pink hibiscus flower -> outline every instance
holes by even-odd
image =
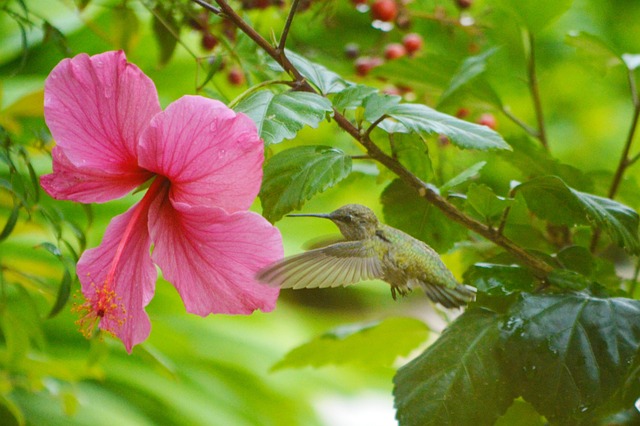
[[[57,145],[53,150],[53,173],[42,177],[41,185],[54,198],[86,203],[109,201],[124,196],[145,182],[152,181],[144,197],[131,208],[111,221],[99,246],[86,251],[78,261],[77,272],[86,301],[82,307],[85,311],[84,323],[91,329],[95,324],[120,338],[129,352],[133,346],[146,339],[150,332],[150,322],[145,310],[154,293],[157,264],[166,279],[176,287],[188,311],[203,316],[213,313],[248,314],[256,309],[273,310],[279,291],[255,282],[254,275],[259,269],[283,256],[280,232],[259,215],[247,211],[258,192],[262,179],[263,145],[251,120],[242,114],[237,114],[220,102],[197,96],[184,96],[161,111],[154,83],[138,68],[127,62],[124,52],[109,52],[90,57],[85,54],[64,60],[55,67],[45,82],[45,119]]]

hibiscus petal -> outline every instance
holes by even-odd
[[[139,168],[137,160],[137,148],[138,138],[153,116],[161,111],[156,90],[152,81],[136,66],[127,62],[123,51],[112,51],[90,57],[85,54],[61,61],[51,72],[45,82],[45,92],[44,111],[47,124],[58,146],[62,148],[69,161],[76,166],[100,169],[114,174],[136,172]]]
[[[259,137],[254,123],[245,115],[236,113],[220,102],[197,96],[184,96],[168,106],[165,111],[155,116],[149,127],[142,135],[139,147],[139,162],[142,167],[169,178],[171,182],[171,196],[173,200],[191,205],[203,205],[221,207],[230,212],[248,209],[258,193],[262,179],[263,143]]]
[[[139,203],[126,212],[114,218],[107,228],[102,243],[98,247],[85,251],[77,265],[77,273],[81,283],[83,295],[87,301],[85,307],[89,309],[88,316],[100,319],[99,327],[112,333],[121,339],[129,353],[133,346],[145,340],[150,332],[150,322],[144,308],[150,301],[154,292],[157,273],[150,256],[150,241],[148,229],[148,210]]]
[[[223,209],[165,202],[164,204],[154,203],[150,209],[150,233],[155,246],[152,255],[153,260],[162,269],[164,277],[176,287],[185,304],[187,311],[203,316],[213,313],[238,314],[248,314],[257,309],[267,312],[274,308],[279,290],[258,283],[255,279],[256,273],[267,265],[283,257],[282,241],[279,231],[258,214],[247,212],[226,213]]]
[[[69,161],[61,147],[57,146],[52,150],[53,162],[53,173],[41,177],[41,185],[49,195],[57,199],[70,200],[83,203],[100,203],[122,197],[143,183],[152,176],[149,172],[142,170],[114,174],[101,169],[77,167]]]

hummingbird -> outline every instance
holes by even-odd
[[[275,287],[297,289],[348,286],[364,280],[380,279],[390,284],[392,297],[395,301],[397,293],[404,296],[415,288],[422,288],[431,300],[447,308],[461,307],[474,299],[475,293],[473,288],[458,283],[451,272],[444,264],[437,253],[425,243],[397,229],[380,222],[372,210],[360,204],[348,204],[328,214],[292,214],[288,216],[305,217],[315,217],[329,219],[339,228],[344,240],[283,259],[259,271],[256,277],[258,281]]]

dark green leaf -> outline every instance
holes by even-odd
[[[71,53],[67,40],[63,33],[57,28],[52,25],[47,21],[43,21],[43,34],[44,32],[43,41],[46,42],[51,42],[58,47],[61,52],[66,55],[70,55]]]
[[[61,253],[59,248],[53,244],[48,242],[43,242],[36,247],[38,248],[42,248],[51,254],[59,258],[60,258],[62,254]]]
[[[566,269],[555,269],[546,277],[549,283],[559,288],[577,291],[587,288],[591,282],[584,276],[577,272]]]
[[[638,225],[640,219],[636,211],[613,200],[578,191],[567,186],[560,178],[553,176],[546,176],[531,180],[517,187],[524,196],[529,207],[535,214],[554,223],[564,225],[585,224],[589,222],[596,226],[603,228],[617,244],[633,253],[640,253],[640,242],[638,238]]]
[[[512,201],[496,195],[491,188],[486,185],[473,183],[469,185],[467,193],[467,204],[473,208],[482,218],[487,224],[492,225],[499,219],[505,209],[511,204]]]
[[[441,253],[450,249],[455,242],[463,240],[466,235],[466,228],[452,221],[431,204],[421,197],[401,180],[396,179],[382,192],[381,199],[385,220],[387,224],[402,230],[414,237],[427,243],[437,251]]]
[[[152,29],[159,48],[159,63],[161,66],[166,64],[171,58],[176,48],[179,35],[180,28],[177,21],[172,12],[172,9],[164,9],[164,7],[158,6],[153,10]]]
[[[351,158],[342,151],[338,149],[326,146],[301,146],[282,151],[271,158],[265,165],[262,187],[259,195],[262,203],[264,216],[271,222],[277,221],[285,214],[300,207],[315,194],[323,191],[333,186],[348,176],[351,170],[352,162]]]
[[[347,326],[336,329],[290,351],[283,359],[273,366],[273,370],[288,368],[297,368],[309,366],[318,367],[329,365],[353,364],[370,367],[391,367],[394,361],[400,356],[406,356],[419,345],[427,339],[429,331],[426,325],[421,321],[411,318],[396,317],[373,323]]]
[[[336,94],[333,99],[333,106],[340,111],[347,109],[354,109],[362,105],[364,99],[373,93],[377,92],[377,89],[369,86],[361,85],[351,85]]]
[[[580,246],[570,246],[563,249],[556,254],[557,259],[563,267],[577,272],[587,277],[591,275],[594,271],[596,261],[591,253],[587,248]]]
[[[67,302],[70,296],[72,279],[69,271],[65,268],[62,279],[60,283],[57,296],[56,301],[54,305],[48,315],[48,318],[53,318],[63,309]]]
[[[564,13],[571,7],[573,0],[501,0],[501,4],[511,11],[532,33],[538,33],[554,20]]]
[[[508,408],[515,396],[508,385],[509,379],[502,373],[500,343],[499,317],[490,311],[474,309],[465,312],[445,330],[439,339],[417,358],[401,368],[394,379],[395,387],[394,393],[398,419],[401,426],[440,426],[493,425],[497,418]]]
[[[482,168],[486,165],[487,161],[482,161],[473,165],[468,168],[445,183],[439,188],[441,192],[445,192],[450,190],[459,185],[466,182],[477,175]]]
[[[557,424],[573,424],[590,415],[592,411],[602,404],[609,403],[611,409],[617,411],[631,405],[632,401],[624,401],[623,395],[631,371],[637,367],[640,344],[640,302],[622,298],[603,299],[581,294],[564,295],[523,295],[522,300],[513,306],[503,329],[507,367],[521,390],[522,396],[534,406],[538,412]]]
[[[396,120],[407,130],[425,136],[433,134],[439,134],[447,136],[455,146],[467,149],[490,150],[511,150],[509,146],[500,135],[486,126],[468,122],[445,114],[420,104],[399,104],[387,110],[386,114]]]
[[[312,62],[301,56],[289,50],[286,50],[286,56],[300,73],[311,83],[319,89],[321,93],[325,95],[342,91],[347,86],[347,82],[342,77],[323,66]]]
[[[476,263],[465,272],[464,277],[464,282],[477,288],[478,291],[491,295],[509,295],[517,292],[528,291],[532,291],[534,287],[534,277],[528,269],[517,265],[508,265],[485,263]]]
[[[4,240],[10,235],[14,228],[17,222],[21,205],[17,202],[13,207],[13,208],[0,234],[0,243]]]
[[[333,112],[331,103],[328,99],[313,93],[293,91],[277,94],[264,90],[255,93],[241,101],[235,109],[246,114],[256,123],[259,132],[266,144],[278,143],[285,139],[291,139],[305,126],[317,127],[320,122]]]

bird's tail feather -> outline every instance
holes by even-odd
[[[459,284],[454,288],[448,288],[440,285],[426,284],[423,288],[427,296],[433,301],[440,304],[446,308],[457,308],[465,305],[475,299],[475,290],[471,287]]]

